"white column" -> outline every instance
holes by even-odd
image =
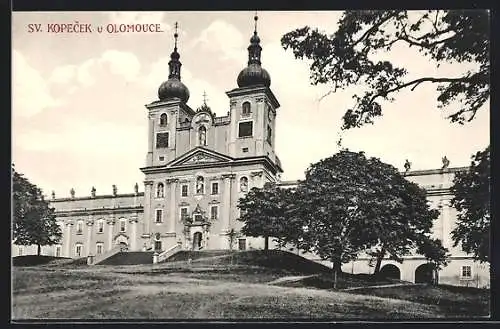
[[[138,221],[137,217],[134,217],[128,220],[131,225],[131,238],[130,245],[131,251],[137,251],[137,225]]]
[[[176,188],[178,179],[170,179],[166,181],[168,182],[166,183],[170,185],[170,207],[168,217],[164,219],[168,221],[168,232],[176,232],[176,225],[177,221],[176,210],[176,196],[177,190]]]
[[[70,221],[69,220],[66,224],[66,233],[65,250],[65,256],[71,258],[71,226],[74,224]]]
[[[153,153],[154,133],[154,121],[151,115],[148,115],[149,122],[148,129],[148,151],[146,161],[146,165],[148,166],[152,166],[153,164]]]
[[[91,249],[93,248],[92,245],[92,227],[94,223],[92,219],[91,219],[87,221],[87,249],[86,247],[87,252],[87,256],[93,255],[92,254]]]
[[[145,181],[144,202],[144,216],[145,230],[144,234],[146,234],[150,235],[151,233],[150,227],[152,219],[151,210],[151,198],[153,191],[152,192],[153,186],[153,182],[151,181]]]
[[[224,191],[223,202],[222,217],[224,221],[222,226],[222,230],[226,232],[228,232],[230,228],[231,210],[231,180],[234,179],[235,175],[234,174],[230,174],[228,175],[224,175],[222,176],[224,180]]]
[[[113,214],[113,218],[112,218],[107,221],[108,227],[108,250],[111,250],[113,247],[113,232],[115,221],[114,216]]]

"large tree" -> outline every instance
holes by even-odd
[[[13,188],[13,233],[14,243],[20,245],[37,245],[37,254],[41,255],[41,246],[46,245],[52,245],[58,243],[62,235],[60,227],[57,223],[53,208],[49,207],[49,203],[44,199],[42,190],[32,183],[21,174],[15,171],[14,167],[12,168]]]
[[[279,188],[273,183],[266,183],[263,188],[252,188],[244,197],[239,200],[238,204],[241,214],[239,220],[245,223],[241,230],[242,234],[255,237],[264,237],[265,241],[265,250],[269,249],[269,237],[281,237],[284,229],[286,213],[286,209],[290,206],[286,197],[286,191]]]
[[[331,92],[351,86],[364,86],[364,92],[354,95],[355,105],[346,111],[343,117],[343,129],[358,127],[368,123],[373,123],[374,118],[382,115],[382,100],[393,101],[396,92],[403,89],[413,90],[422,84],[429,83],[435,84],[439,93],[437,100],[439,107],[453,106],[452,112],[449,116],[452,122],[464,123],[473,119],[477,112],[490,97],[490,41],[489,10],[434,10],[424,11],[388,10],[381,11],[366,10],[362,11],[345,11],[339,21],[337,31],[330,35],[308,27],[299,28],[284,35],[281,41],[285,49],[291,48],[296,58],[311,60],[311,83],[316,84],[330,84]],[[389,61],[374,59],[373,54],[390,51],[395,44],[402,44],[418,49],[420,53],[438,66],[445,62],[471,62],[477,64],[476,69],[465,71],[455,76],[424,76],[408,79],[405,67],[397,67]],[[405,66],[409,67],[413,64],[409,62]]]
[[[456,247],[459,243],[464,251],[474,255],[475,258],[482,262],[490,262],[490,203],[490,147],[488,146],[485,150],[478,152],[472,158],[472,162],[467,171],[456,173],[451,190],[454,196],[451,201],[451,205],[457,209],[458,213],[456,226],[452,232],[452,238]]]
[[[387,253],[395,257],[404,255],[412,247],[416,247],[416,241],[429,236],[433,219],[437,217],[437,212],[429,209],[424,192],[415,185],[409,184],[399,173],[397,169],[374,158],[366,158],[363,152],[356,153],[345,150],[308,167],[305,180],[300,182],[297,189],[300,197],[293,217],[302,219],[303,234],[301,244],[302,249],[316,252],[321,258],[332,260],[335,283],[342,264],[356,259],[361,252],[378,248],[377,256],[382,257]]]
[[[374,275],[379,274],[383,258],[387,256],[391,259],[399,262],[403,262],[403,257],[415,251],[424,255],[437,264],[443,264],[446,251],[438,240],[427,244],[425,248],[418,248],[423,242],[431,240],[433,221],[439,217],[439,210],[431,209],[426,196],[426,191],[416,184],[407,180],[392,167],[377,161],[371,160],[369,170],[389,173],[384,177],[384,181],[380,181],[380,193],[385,195],[385,205],[381,207],[374,207],[370,209],[370,215],[374,218],[373,229],[368,232],[377,243],[369,252],[376,260]],[[443,250],[444,254],[439,251]]]

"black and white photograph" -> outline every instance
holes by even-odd
[[[11,322],[22,321],[251,321],[364,321],[487,320],[491,318],[490,178],[490,10],[270,10],[240,11],[12,11],[11,30],[12,134]]]

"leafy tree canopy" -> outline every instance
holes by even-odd
[[[459,243],[464,251],[473,255],[482,262],[490,262],[490,215],[490,147],[488,146],[485,150],[478,152],[472,158],[471,165],[467,171],[456,173],[451,190],[454,196],[451,201],[451,205],[458,210],[457,221],[457,225],[452,232],[452,238],[456,247]]]
[[[38,245],[38,254],[40,254],[42,245],[52,245],[58,243],[62,235],[61,229],[57,223],[54,209],[49,207],[49,203],[44,198],[41,190],[21,174],[17,172],[12,167],[13,177],[13,233],[14,243],[20,245]]]
[[[480,107],[490,98],[490,66],[489,55],[490,49],[489,14],[488,10],[440,10],[418,11],[395,10],[381,11],[367,10],[363,11],[345,11],[338,23],[338,29],[332,36],[306,26],[287,33],[281,38],[282,46],[286,49],[291,48],[296,58],[311,60],[311,80],[313,84],[332,84],[331,92],[354,85],[363,85],[367,88],[363,93],[354,95],[355,105],[346,111],[343,117],[343,129],[349,129],[373,122],[374,118],[382,115],[381,100],[393,101],[395,92],[407,88],[414,89],[423,83],[435,83],[439,94],[437,100],[439,107],[453,106],[449,120],[462,124],[473,119]],[[374,60],[373,54],[390,50],[396,44],[404,44],[418,49],[422,55],[434,61],[438,67],[442,62],[471,62],[477,64],[477,69],[455,76],[422,76],[415,79],[408,79],[406,67],[397,67],[388,60]],[[413,63],[407,63],[408,68]]]
[[[268,241],[269,237],[278,237],[283,236],[287,221],[286,211],[290,205],[287,191],[279,188],[273,183],[266,183],[262,189],[258,188],[252,188],[244,197],[239,200],[238,207],[241,212],[241,216],[237,219],[245,223],[241,230],[241,233],[248,236],[261,237],[265,237],[265,249],[268,249]]]
[[[325,259],[332,259],[337,267],[342,263],[354,260],[360,252],[382,245],[384,251],[396,257],[406,253],[407,249],[415,245],[415,240],[431,231],[433,219],[437,217],[437,212],[429,209],[426,199],[425,191],[405,180],[393,166],[386,164],[375,158],[366,158],[363,152],[356,153],[344,150],[313,165],[306,171],[306,179],[299,184],[300,201],[296,216],[303,219],[303,225],[306,229],[303,236],[304,244]]]

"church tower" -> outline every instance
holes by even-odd
[[[228,147],[228,152],[231,157],[237,158],[241,158],[261,156],[266,156],[275,164],[279,167],[281,166],[275,152],[275,131],[276,111],[280,105],[270,88],[271,80],[269,73],[261,66],[261,56],[262,48],[260,45],[260,39],[257,33],[257,23],[258,17],[256,14],[254,18],[255,24],[255,28],[248,47],[248,65],[239,74],[237,80],[238,88],[231,90],[226,93],[230,99],[230,111],[231,121],[229,130]]]
[[[148,112],[149,125],[148,132],[148,150],[146,162],[146,167],[157,166],[163,165],[176,158],[176,146],[177,142],[176,137],[176,132],[177,122],[181,123],[190,121],[190,119],[195,113],[187,104],[190,94],[188,89],[181,81],[181,68],[180,55],[177,48],[177,41],[178,35],[176,22],[175,27],[174,42],[174,49],[170,56],[168,80],[164,81],[160,86],[158,90],[158,100],[146,105]]]

